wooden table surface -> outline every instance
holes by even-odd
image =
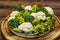
[[[31,5],[32,4],[37,4],[41,6],[48,6],[53,8],[55,15],[59,17],[60,19],[60,0],[41,0],[43,1],[37,0],[32,0],[34,1],[30,0],[14,0],[16,1],[12,0],[11,1],[9,0],[0,0],[0,26],[3,19],[4,20],[5,17],[10,14],[13,9],[14,11],[14,7],[19,4]],[[1,31],[1,28],[0,30],[0,40],[5,40],[5,39]],[[56,37],[56,40],[60,40],[60,35],[57,39]]]

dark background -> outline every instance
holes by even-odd
[[[53,8],[55,15],[59,17],[60,19],[60,0],[0,0],[0,26],[3,19],[4,20],[5,17],[10,14],[13,9],[14,11],[14,7],[20,4],[29,5],[33,4],[37,4],[41,6],[48,6]],[[3,36],[0,28],[0,40],[5,40],[4,36]],[[59,36],[54,40],[59,40],[60,38],[60,36]]]

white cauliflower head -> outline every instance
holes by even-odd
[[[18,26],[18,31],[20,32],[24,31],[22,32],[28,33],[32,31],[33,29],[33,25],[29,22],[26,22],[22,23],[22,24]]]
[[[12,11],[12,14],[11,12],[10,17],[14,17],[20,12],[16,11]]]
[[[45,20],[46,18],[45,13],[44,13],[40,11],[41,12],[36,13],[32,13],[30,14],[39,20]]]
[[[46,18],[45,13],[41,12],[38,12],[37,15],[38,20],[45,20]]]
[[[32,7],[31,6],[27,6],[26,5],[25,10],[32,10]]]
[[[54,15],[53,9],[50,7],[45,7],[45,9],[50,13],[48,14]]]
[[[38,13],[31,13],[30,15],[34,16],[34,17],[38,16],[36,14]]]
[[[8,19],[9,22],[10,20],[15,18],[15,16],[20,12],[16,11],[12,11],[12,13],[11,13],[9,18]]]

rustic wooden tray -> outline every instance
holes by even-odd
[[[32,38],[34,39],[30,38],[32,39],[28,38],[25,38],[17,36],[12,33],[7,26],[7,23],[6,23],[9,16],[6,17],[2,22],[1,26],[1,30],[4,36],[7,40],[52,40],[59,36],[60,34],[60,21],[58,17],[54,15],[54,16],[56,19],[55,26],[56,26],[54,30],[46,35],[44,36],[42,36],[38,38]]]

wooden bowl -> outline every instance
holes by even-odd
[[[9,27],[7,26],[7,20],[8,20],[9,16],[8,16],[2,21],[2,24],[1,24],[1,30],[2,30],[2,32],[4,34],[5,38],[7,38],[7,39],[18,39],[18,40],[22,40],[23,39],[23,40],[45,40],[45,39],[49,39],[50,40],[50,39],[54,39],[60,35],[60,21],[57,16],[53,15],[55,17],[56,21],[55,21],[55,27],[54,30],[51,31],[51,32],[48,32],[42,36],[40,35],[40,36],[38,36],[38,38],[35,38],[36,36],[33,37],[30,36],[29,38],[28,36],[24,36],[25,34],[23,34],[23,36],[14,32],[15,32],[9,29]],[[15,36],[14,34],[16,34]],[[17,35],[19,35],[18,37]],[[12,32],[11,32],[12,31]],[[12,32],[13,32],[13,33]],[[13,34],[14,33],[14,34]],[[22,37],[21,36],[22,36]],[[24,38],[25,37],[25,38]],[[28,38],[28,39],[27,39]]]

